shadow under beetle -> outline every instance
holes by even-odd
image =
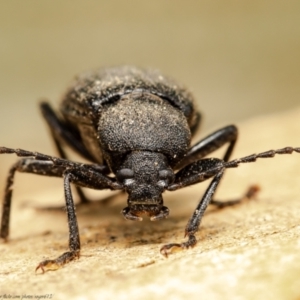
[[[157,71],[126,66],[122,67],[102,69],[78,76],[63,98],[58,115],[47,102],[41,103],[40,109],[49,127],[60,158],[23,150],[0,147],[0,153],[15,153],[22,158],[10,168],[4,195],[1,228],[1,237],[7,240],[9,232],[9,220],[14,176],[16,171],[63,178],[69,230],[69,251],[55,259],[42,261],[35,270],[55,269],[80,256],[80,241],[75,209],[70,184],[74,184],[82,202],[88,202],[80,188],[85,187],[99,190],[106,189],[126,191],[128,195],[127,206],[121,211],[126,220],[142,220],[142,215],[148,215],[152,221],[166,218],[169,214],[169,210],[163,203],[162,193],[166,190],[173,191],[212,178],[211,182],[188,222],[184,232],[188,240],[180,244],[174,243],[164,245],[161,249],[161,253],[167,255],[174,247],[189,248],[196,244],[195,234],[208,204],[213,204],[221,207],[234,204],[239,201],[220,202],[213,199],[214,193],[223,175],[225,169],[238,167],[239,164],[253,162],[258,158],[268,158],[278,154],[289,154],[295,151],[300,153],[300,148],[287,147],[279,150],[272,150],[229,161],[237,139],[237,128],[233,125],[227,126],[213,133],[191,147],[191,139],[199,126],[201,115],[195,108],[192,95],[180,85]],[[68,160],[63,147],[64,143],[93,164],[78,163]],[[223,159],[203,158],[226,144],[228,145]],[[255,187],[246,194],[249,199],[255,192]]]

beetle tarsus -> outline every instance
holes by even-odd
[[[161,246],[160,253],[163,255],[167,258],[169,254],[173,253],[176,251],[191,248],[195,246],[197,242],[197,241],[194,234],[192,234],[188,236],[188,241],[181,243],[173,243],[167,244],[162,247]]]
[[[80,252],[78,251],[69,251],[62,254],[62,255],[57,258],[53,260],[45,260],[40,263],[39,264],[36,268],[35,271],[36,273],[40,268],[42,272],[43,273],[47,272],[45,271],[56,270],[60,268],[66,264],[71,261],[79,258],[80,256]]]

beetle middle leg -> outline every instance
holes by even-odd
[[[22,158],[10,168],[9,175],[8,175],[5,189],[2,213],[1,226],[0,234],[1,238],[7,239],[9,232],[9,223],[10,217],[11,201],[13,192],[13,188],[12,188],[16,171],[21,172],[37,174],[50,176],[61,177],[66,167],[60,166],[54,166],[51,161],[35,160],[31,158]]]
[[[175,169],[181,169],[186,166],[198,160],[203,158],[209,154],[220,148],[224,145],[229,143],[223,158],[223,161],[227,162],[230,158],[236,143],[238,135],[238,131],[237,127],[233,125],[229,125],[216,131],[200,141],[190,148],[183,160],[181,160]],[[223,208],[227,206],[235,205],[245,200],[251,199],[256,195],[260,188],[256,185],[254,185],[249,187],[249,188],[243,196],[237,199],[224,201],[219,201],[212,198],[209,204],[217,206],[219,208]]]

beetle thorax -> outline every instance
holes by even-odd
[[[109,164],[114,162],[109,157],[109,152],[115,155],[137,151],[148,151],[162,153],[167,157],[170,164],[173,165],[183,157],[187,150],[190,144],[191,135],[188,123],[185,116],[179,109],[174,107],[166,100],[164,100],[157,96],[143,92],[136,92],[124,96],[113,104],[103,107],[99,120],[98,129],[99,140],[102,148],[107,155],[106,159]]]

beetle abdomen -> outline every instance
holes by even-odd
[[[118,153],[123,153],[131,151],[150,151],[163,153],[169,158],[170,162],[178,161],[186,152],[190,144],[191,134],[187,120],[182,111],[170,105],[168,101],[162,99],[152,94],[138,91],[124,96],[113,104],[108,105],[103,107],[98,126],[98,131],[101,147],[104,151]]]
[[[131,66],[122,66],[111,68],[102,68],[89,72],[83,73],[77,76],[65,95],[61,106],[61,110],[64,114],[76,119],[80,122],[89,122],[91,117],[87,113],[90,108],[97,119],[99,113],[102,109],[102,105],[109,103],[115,99],[119,99],[126,94],[129,94],[137,90],[142,90],[150,93],[168,101],[174,106],[181,110],[187,119],[191,128],[195,125],[195,111],[193,97],[185,88],[166,76],[162,75],[159,71],[150,69],[144,69]]]

